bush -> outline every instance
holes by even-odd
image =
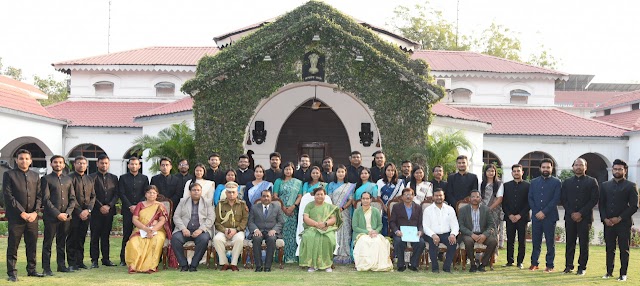
[[[0,221],[0,236],[7,236],[8,234],[8,221]]]
[[[116,214],[114,217],[112,228],[111,232],[116,232],[121,233],[123,230],[123,216],[120,214]]]

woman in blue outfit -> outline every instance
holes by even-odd
[[[398,174],[397,167],[392,163],[388,163],[385,167],[385,174],[382,179],[378,180],[377,185],[383,205],[382,222],[382,227],[381,234],[388,237],[388,223],[387,206],[389,202],[396,197],[400,196],[403,188],[404,190],[405,183],[403,180],[398,178]]]
[[[356,189],[354,197],[356,201],[361,199],[362,193],[366,192],[370,193],[374,197],[378,197],[378,188],[376,184],[370,181],[370,169],[364,167],[360,172],[359,176],[360,180],[357,183],[355,187]]]
[[[217,206],[220,200],[226,200],[225,184],[229,182],[235,182],[236,178],[236,171],[232,169],[230,169],[226,171],[225,176],[225,180],[224,184],[219,184],[216,188],[214,195],[214,205]]]

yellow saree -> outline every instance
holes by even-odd
[[[126,246],[125,253],[125,259],[130,273],[140,272],[149,273],[157,272],[158,268],[158,264],[160,260],[165,239],[170,239],[171,234],[169,224],[170,223],[167,211],[162,203],[157,202],[152,205],[145,207],[141,201],[136,207],[133,213],[134,216],[138,216],[139,221],[147,226],[151,226],[158,222],[161,217],[165,217],[165,225],[151,238],[143,238],[138,227],[134,228],[133,232]]]

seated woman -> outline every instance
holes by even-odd
[[[331,267],[333,263],[333,253],[336,247],[336,231],[342,224],[338,206],[325,202],[326,190],[321,187],[313,190],[314,202],[306,206],[303,217],[305,230],[301,234],[302,238],[300,247],[299,260],[299,265],[303,267],[308,267],[308,271],[313,272],[319,269],[328,272],[332,272]]]
[[[370,193],[366,192],[362,194],[361,202],[361,206],[354,211],[352,222],[353,227],[354,247],[353,255],[356,269],[359,271],[389,271],[393,269],[393,265],[389,256],[390,250],[390,243],[380,232],[382,229],[382,224],[380,211],[376,208],[371,206],[371,201],[372,197]]]
[[[171,234],[168,213],[164,205],[156,200],[158,195],[158,188],[154,185],[149,185],[145,191],[145,196],[146,200],[137,204],[133,212],[133,223],[135,227],[131,236],[126,245],[125,258],[129,273],[141,272],[146,273],[150,273],[157,272],[158,264],[160,260],[165,239],[171,239]]]

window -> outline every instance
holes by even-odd
[[[610,115],[611,113],[611,109],[605,109],[604,112],[605,117],[606,115]]]
[[[468,89],[464,88],[459,88],[452,90],[450,93],[451,98],[451,102],[460,103],[466,103],[471,102],[471,99],[472,91]]]
[[[520,89],[510,90],[510,103],[513,104],[527,104],[528,102],[528,97],[532,95],[528,92],[524,90]]]
[[[100,81],[93,84],[95,91],[95,95],[98,96],[113,96],[114,86],[113,82],[105,81]]]
[[[71,164],[75,159],[75,157],[82,156],[86,157],[88,161],[88,166],[87,173],[92,173],[97,172],[97,158],[99,155],[106,154],[102,148],[96,145],[92,144],[82,144],[74,148],[70,153],[68,160]]]
[[[495,153],[488,151],[484,150],[483,153],[483,163],[486,164],[491,164],[491,163],[495,164],[498,168],[502,167],[502,163],[501,161]]]
[[[47,166],[47,161],[45,157],[46,155],[44,151],[35,143],[29,143],[21,146],[17,148],[13,155],[13,159],[17,157],[17,151],[21,149],[23,149],[27,150],[31,152],[32,162],[31,168],[46,168]],[[14,162],[11,163],[14,164]]]
[[[540,161],[545,158],[551,159],[554,163],[553,165],[554,167],[552,171],[552,175],[556,175],[556,169],[557,165],[555,160],[549,155],[543,152],[536,151],[527,154],[521,158],[519,162],[523,167],[524,172],[523,177],[526,180],[530,180],[540,176],[541,174],[539,166],[540,166]]]
[[[322,166],[322,160],[327,156],[329,156],[328,152],[329,148],[329,143],[323,142],[303,142],[298,145],[299,152],[298,157],[303,154],[308,154],[310,158],[311,166]]]
[[[173,97],[175,94],[175,84],[168,82],[160,82],[155,85],[156,91],[156,96],[159,97]]]
[[[632,104],[631,108],[632,110],[636,110],[640,109],[640,103],[635,103],[633,104]]]

